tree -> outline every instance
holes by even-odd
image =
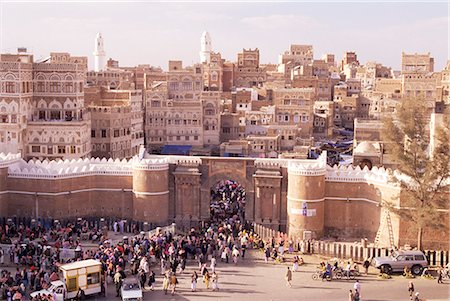
[[[417,231],[417,248],[422,249],[423,234],[425,227],[438,229],[446,226],[442,218],[442,213],[438,209],[448,209],[449,205],[448,196],[448,190],[450,181],[449,144],[449,131],[448,126],[441,126],[436,132],[433,151],[430,155],[430,130],[429,123],[431,114],[424,101],[419,98],[408,98],[401,101],[398,105],[396,113],[384,118],[382,138],[385,143],[385,148],[396,165],[397,175],[392,174],[392,181],[398,183],[401,188],[402,199],[401,208],[394,206],[388,202],[385,204],[388,210],[396,214],[402,219],[409,221]]]

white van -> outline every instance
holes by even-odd
[[[71,299],[76,297],[81,289],[86,296],[101,293],[101,264],[98,260],[89,259],[87,260],[79,261],[63,265],[59,268],[63,277],[63,281],[60,280],[51,282],[51,286],[46,290],[37,291],[32,293],[30,297],[34,297],[40,294],[52,295],[56,297],[56,301],[61,301]]]

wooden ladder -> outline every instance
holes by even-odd
[[[386,222],[387,222],[389,238],[389,245],[391,249],[394,248],[394,237],[392,223],[390,213],[388,210],[385,210]]]
[[[394,237],[393,232],[392,223],[389,210],[384,209],[383,211],[382,214],[381,223],[378,230],[375,238],[374,245],[376,248],[379,245],[384,228],[387,226],[388,230],[389,242],[389,247],[392,249],[394,246]]]

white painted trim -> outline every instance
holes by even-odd
[[[326,199],[324,198],[318,199],[314,199],[310,200],[304,199],[292,198],[294,197],[287,196],[287,199],[291,201],[299,202],[314,203],[318,202],[322,202]]]
[[[363,201],[368,202],[374,204],[380,204],[380,202],[365,198],[357,198],[331,197],[326,197],[319,199],[310,199],[312,200],[294,198],[289,196],[287,196],[287,199],[291,201],[299,202],[314,203],[326,201],[346,201],[348,200],[349,202],[354,201]]]
[[[325,176],[325,182],[332,183],[343,183],[362,184],[366,184],[370,185],[370,184],[387,187],[392,188],[397,188],[399,189],[400,187],[394,183],[390,182],[372,180],[372,179],[359,178],[343,177],[335,177]]]
[[[88,189],[84,189],[69,191],[51,193],[43,192],[18,191],[4,191],[0,192],[0,196],[2,194],[9,194],[7,193],[16,194],[36,195],[39,196],[41,195],[46,196],[50,196],[67,195],[84,192],[98,191],[127,192],[132,192],[135,194],[140,195],[153,196],[164,195],[169,193],[169,190],[160,192],[141,192],[135,191],[131,189],[126,189],[94,188],[90,188]]]
[[[155,171],[164,171],[169,169],[169,164],[167,163],[163,164],[145,165],[133,165],[133,170],[143,170],[148,171],[146,170]]]
[[[413,207],[409,207],[403,206],[405,207],[399,206],[394,206],[395,209],[408,210],[416,210],[418,209]],[[448,209],[436,209],[436,211],[441,212],[450,212],[450,210]]]
[[[105,171],[99,170],[97,171],[91,171],[75,173],[61,174],[34,174],[24,173],[12,172],[8,173],[8,178],[34,179],[45,180],[56,180],[72,178],[79,178],[91,176],[132,176],[132,170],[126,171]]]
[[[308,176],[322,176],[326,175],[326,170],[324,169],[315,169],[307,170],[309,169],[304,170],[300,169],[295,170],[288,168],[288,173],[289,175]]]
[[[133,190],[133,193],[137,195],[154,196],[169,194],[169,190],[160,192],[140,192]]]
[[[327,200],[340,201],[346,201],[348,200],[349,202],[356,201],[362,201],[367,202],[378,205],[380,204],[380,202],[373,200],[365,198],[356,198],[334,197],[326,197]]]
[[[20,191],[16,191],[12,190],[4,191],[0,192],[0,196],[2,194],[9,194],[7,193],[16,194],[34,195],[41,196],[39,195],[46,196],[50,196],[67,195],[84,192],[99,191],[105,191],[128,192],[132,192],[132,189],[122,189],[102,188],[91,188],[87,189],[83,189],[70,191],[58,192],[53,192],[55,193],[49,192],[40,192]]]

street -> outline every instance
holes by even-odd
[[[237,265],[218,262],[217,270],[219,277],[219,291],[207,290],[199,277],[197,292],[190,292],[190,275],[198,266],[190,260],[184,274],[178,276],[179,282],[175,295],[164,295],[162,288],[162,278],[159,274],[159,267],[155,267],[157,278],[155,291],[145,290],[144,295],[144,300],[250,300],[255,298],[259,301],[266,300],[326,300],[347,301],[349,289],[353,289],[354,280],[334,280],[330,282],[312,280],[311,276],[320,260],[317,256],[302,256],[307,264],[300,266],[299,272],[293,273],[292,289],[287,287],[284,277],[288,264],[264,263],[261,252],[253,250],[247,253],[249,257],[239,261]],[[399,275],[394,275],[392,279],[383,280],[378,278],[376,269],[371,268],[369,275],[358,277],[361,284],[361,300],[385,301],[404,300],[409,300],[407,285],[411,279],[406,279]],[[446,280],[445,284],[437,284],[437,280],[429,280],[418,277],[412,280],[421,298],[428,301],[433,300],[449,300],[450,294],[450,281]],[[107,300],[120,300],[115,297],[114,285],[109,282]]]

